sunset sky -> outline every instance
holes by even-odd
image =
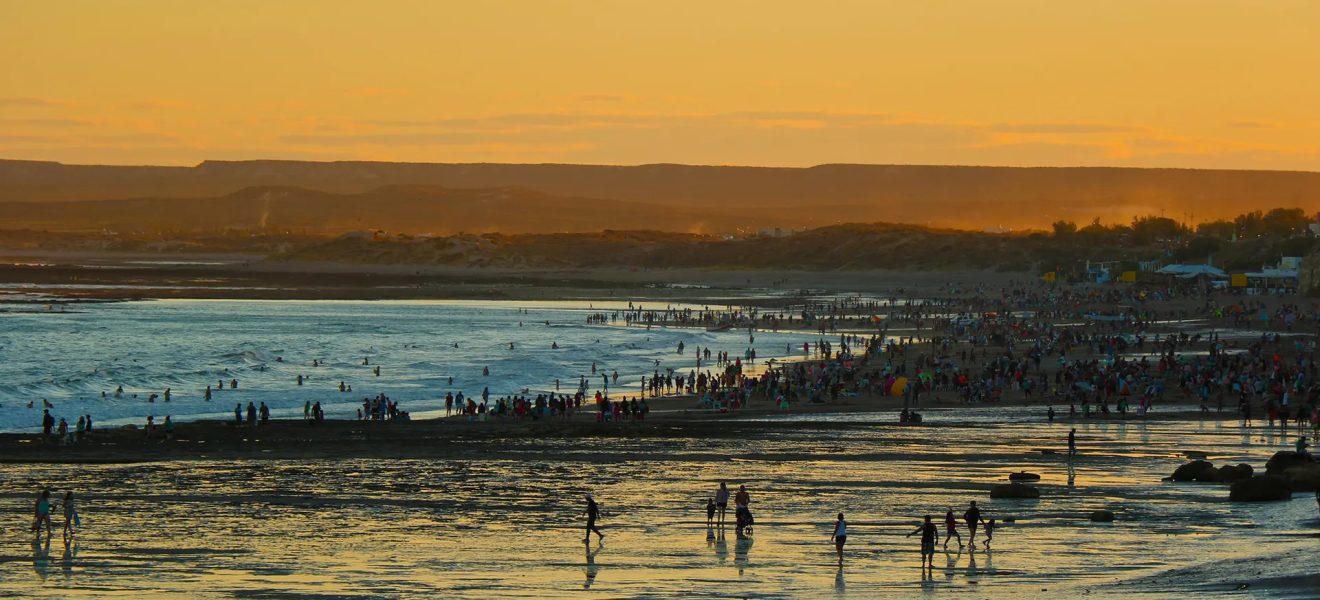
[[[1091,165],[1320,170],[1320,3],[1313,0],[1230,1],[796,1],[371,1],[96,2],[2,2],[0,12],[0,158],[55,160],[76,163],[191,165],[206,159],[352,159],[441,162],[679,163],[802,166],[834,162],[1054,166]]]

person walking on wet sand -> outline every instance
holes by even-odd
[[[934,547],[938,540],[938,531],[932,520],[930,515],[925,515],[924,523],[915,530],[907,535],[908,538],[917,533],[922,533],[921,545],[922,568],[925,569],[929,564],[929,568],[933,570],[933,563]]]
[[[946,512],[945,518],[946,534],[944,545],[944,549],[947,550],[949,542],[952,538],[957,537],[960,550],[963,546],[960,535],[958,532],[956,526],[956,520],[951,509]]]
[[[721,482],[717,491],[716,494],[715,500],[718,511],[718,522],[722,525],[725,521],[725,515],[729,498],[729,491],[725,482]]]
[[[45,525],[48,541],[52,534],[51,513],[51,495],[49,489],[43,489],[39,494],[34,511],[35,520],[32,529],[36,534],[36,538],[39,540],[41,536],[41,527]]]
[[[975,547],[975,538],[977,527],[982,520],[980,511],[976,504],[976,501],[971,501],[969,509],[964,514],[964,520],[969,530],[969,544],[973,550]]]
[[[1068,438],[1068,455],[1070,461],[1076,456],[1076,428],[1071,428]]]
[[[598,535],[598,539],[603,539],[603,535],[596,526],[595,524],[600,515],[600,511],[598,506],[591,495],[587,494],[585,498],[587,502],[586,513],[587,518],[586,535],[583,541],[590,542],[590,535],[593,531]]]
[[[72,491],[67,491],[63,503],[64,523],[63,536],[66,543],[72,540],[76,531],[76,527],[80,522],[74,504],[74,496]]]
[[[838,513],[836,522],[830,539],[835,545],[839,563],[842,565],[843,561],[843,556],[842,552],[846,541],[847,533],[846,524],[843,513]]]

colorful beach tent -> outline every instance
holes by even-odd
[[[890,394],[893,396],[898,396],[902,395],[909,379],[905,377],[900,377],[895,380],[890,390]]]

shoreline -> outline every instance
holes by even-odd
[[[175,423],[174,440],[164,440],[164,430],[158,425],[153,439],[147,439],[144,429],[131,426],[95,430],[90,440],[73,446],[43,445],[40,433],[0,433],[0,464],[127,464],[178,461],[273,460],[388,458],[525,458],[535,449],[503,447],[504,441],[555,438],[743,438],[781,429],[862,430],[879,427],[896,427],[930,429],[979,427],[973,423],[928,421],[912,425],[897,422],[902,405],[902,397],[849,398],[846,402],[819,404],[796,403],[788,412],[756,406],[732,412],[674,406],[680,403],[696,404],[694,396],[656,398],[658,406],[644,420],[597,423],[594,410],[577,410],[569,420],[468,420],[461,416],[395,421],[324,420],[313,425],[304,420],[276,419],[256,426],[236,425],[231,421],[204,420]],[[1117,425],[1141,425],[1189,421],[1238,422],[1236,413],[1198,415],[1194,404],[1166,403],[1148,416],[1068,418],[1066,409],[1051,422],[1044,421],[1045,402],[1010,401],[991,404],[969,404],[933,400],[921,403],[917,412],[953,410],[968,416],[1003,408],[1039,408],[1042,426]],[[654,454],[641,451],[589,460],[605,462],[688,459],[687,455]],[[867,415],[892,414],[892,420],[793,420],[794,415]],[[1058,452],[1066,450],[1066,442],[1059,438]],[[1279,431],[1261,426],[1252,431]]]

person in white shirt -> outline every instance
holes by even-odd
[[[846,524],[843,513],[838,513],[836,522],[831,537],[831,541],[835,544],[839,562],[841,565],[843,561],[843,548],[845,544],[847,535]]]

